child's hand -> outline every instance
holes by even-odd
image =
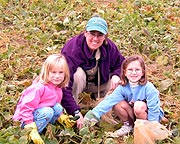
[[[29,136],[34,143],[35,144],[45,144],[41,137],[40,136],[37,130],[37,126],[36,126],[35,122],[32,122],[32,123],[25,125],[26,130],[27,129],[31,128],[32,130],[29,135]]]
[[[74,116],[70,115],[67,115],[63,114],[58,118],[58,122],[62,124],[64,126],[68,128],[72,128],[76,123],[76,120],[80,119],[79,118],[79,116],[72,117]]]

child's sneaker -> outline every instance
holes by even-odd
[[[133,129],[133,127],[132,126],[124,125],[120,128],[120,129],[114,132],[114,135],[117,135],[117,137],[123,136],[129,134]]]
[[[120,128],[120,129],[114,132],[105,132],[106,136],[109,137],[117,138],[121,136],[123,136],[129,133],[133,130],[132,126],[124,125]]]

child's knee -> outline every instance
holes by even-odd
[[[52,119],[52,118],[54,114],[54,110],[50,107],[45,107],[41,108],[35,111],[34,116],[34,117],[36,120],[45,119]]]
[[[54,114],[55,115],[61,115],[62,111],[63,113],[63,107],[59,104],[61,103],[56,103],[54,107],[53,106]]]
[[[147,111],[147,106],[145,102],[141,101],[136,101],[134,104],[134,113],[139,114],[139,113],[143,113]]]
[[[53,115],[54,115],[54,111],[51,107],[47,107],[46,114],[45,113],[46,117],[47,118],[52,119]]]

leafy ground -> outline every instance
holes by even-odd
[[[175,131],[176,136],[157,143],[178,143],[180,140],[180,125],[178,124],[180,115],[179,113],[180,109],[180,4],[179,0],[115,0],[108,1],[92,0],[28,0],[21,1],[15,0],[0,0],[0,80],[0,144],[9,143],[13,144],[20,143],[28,143],[27,132],[20,130],[17,123],[13,123],[12,118],[17,102],[23,89],[30,85],[33,78],[37,76],[44,60],[49,54],[58,53],[63,45],[68,39],[84,30],[84,27],[88,19],[96,12],[107,20],[109,27],[109,36],[117,45],[124,56],[126,56],[137,53],[143,55],[147,66],[149,80],[156,85],[160,92],[160,96],[165,114],[169,121],[167,128]],[[67,130],[57,124],[48,126],[47,130],[42,136],[46,143],[79,143],[83,144],[88,143],[127,143],[131,144],[133,140],[133,135],[117,139],[111,139],[104,136],[104,131],[112,131],[118,127],[101,122],[100,125],[91,129],[85,129],[81,131],[76,130]],[[82,101],[81,105],[90,108],[94,102],[87,95]]]

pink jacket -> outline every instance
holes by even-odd
[[[55,105],[56,103],[60,103],[62,99],[63,94],[61,88],[57,87],[53,84],[51,83],[47,84],[43,84],[39,82],[35,84],[33,84],[26,89],[22,92],[22,95],[17,105],[14,116],[13,115],[13,120],[17,120],[25,122],[27,124],[28,124],[34,121],[34,119],[33,112],[37,109],[43,107],[51,107]]]

